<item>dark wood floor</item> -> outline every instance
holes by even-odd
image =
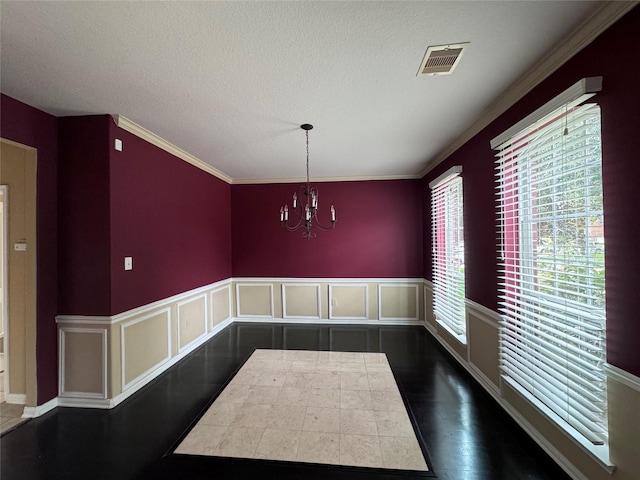
[[[256,348],[386,352],[399,386],[420,433],[434,474],[440,479],[465,480],[569,479],[564,473],[442,348],[422,327],[328,326],[235,323],[113,410],[59,408],[24,424],[1,438],[1,479],[192,479],[236,479],[247,478],[356,480],[360,479],[399,480],[423,478],[396,472],[343,467],[208,457],[197,457],[169,454],[176,443],[242,364]]]

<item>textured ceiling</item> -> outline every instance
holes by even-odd
[[[298,125],[310,122],[311,177],[415,176],[439,153],[453,142],[501,93],[563,39],[598,3],[577,1],[365,2],[1,2],[1,92],[57,116],[112,113],[123,115],[237,180],[304,177],[304,133]],[[416,73],[427,47],[434,44],[471,42],[452,76],[416,77]]]

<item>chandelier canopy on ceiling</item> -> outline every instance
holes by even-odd
[[[317,236],[313,229],[318,229],[324,231],[332,230],[336,224],[336,212],[333,204],[331,207],[330,226],[326,226],[321,224],[318,218],[318,208],[319,204],[318,195],[318,188],[310,185],[309,168],[309,131],[314,127],[309,124],[304,124],[300,126],[306,132],[306,184],[300,186],[298,192],[294,192],[292,202],[292,212],[298,219],[292,224],[289,223],[289,208],[287,203],[280,210],[280,220],[282,227],[289,231],[294,231],[299,229],[303,229],[303,237],[308,239]]]

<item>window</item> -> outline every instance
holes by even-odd
[[[466,342],[464,262],[463,194],[462,189],[461,167],[454,167],[430,183],[432,200],[433,266],[434,300],[434,313],[437,321],[442,324],[460,339]]]
[[[520,386],[594,444],[605,444],[607,439],[605,355],[605,290],[600,107],[595,103],[584,104],[585,96],[578,96],[545,114],[498,145],[497,163],[498,203],[501,266],[499,292],[499,302],[502,318],[500,355],[503,378]]]

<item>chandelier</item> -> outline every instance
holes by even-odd
[[[310,185],[309,168],[309,131],[314,127],[309,124],[304,124],[300,126],[306,132],[306,184],[300,186],[299,192],[294,192],[292,203],[292,211],[298,219],[294,224],[289,224],[289,208],[286,203],[280,210],[280,220],[282,227],[289,231],[294,231],[299,229],[303,229],[303,238],[310,239],[316,236],[314,228],[324,231],[332,230],[335,226],[336,222],[336,212],[334,206],[331,204],[331,223],[329,227],[321,224],[318,218],[318,188]]]

